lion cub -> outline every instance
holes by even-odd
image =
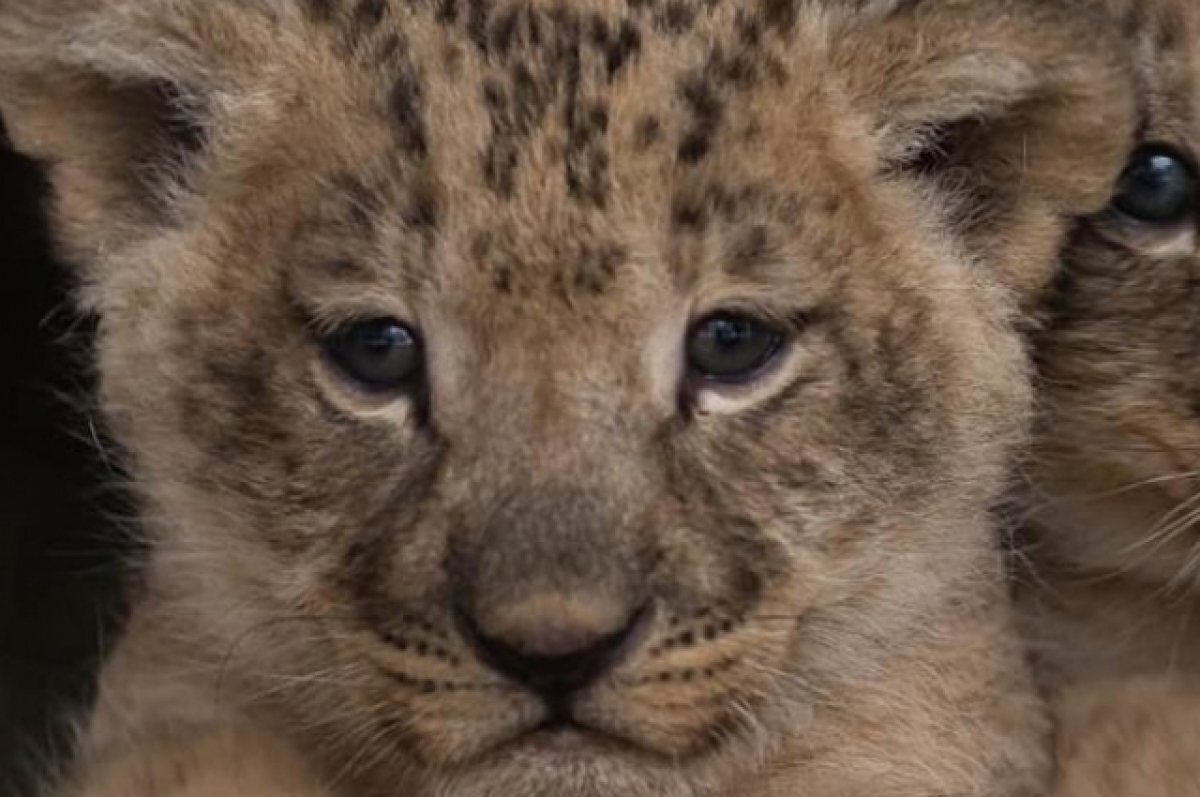
[[[1138,134],[1108,210],[1081,224],[1064,254],[1064,276],[1049,300],[1044,327],[1037,337],[1040,407],[1032,474],[1035,507],[1028,560],[1031,569],[1020,580],[1019,604],[1040,677],[1053,697],[1061,727],[1062,793],[1074,797],[1178,797],[1200,794],[1200,552],[1200,210],[1197,158],[1200,153],[1200,6],[1192,0],[1105,0],[1137,61],[1140,89]]]
[[[1038,795],[1047,776],[1045,726],[1016,637],[988,517],[1028,414],[1029,380],[1009,298],[1047,280],[1070,218],[1102,208],[1132,131],[1134,85],[1120,48],[1070,2],[846,2],[656,0],[0,0],[0,107],[17,146],[50,165],[60,246],[80,267],[82,305],[100,316],[101,400],[140,493],[149,559],[132,625],[104,671],[100,697],[67,789],[84,796],[739,797],[752,793],[816,796]]]

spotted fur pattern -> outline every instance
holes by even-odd
[[[107,667],[73,783],[80,794],[211,795],[236,792],[233,776],[281,766],[335,795],[630,797],[1039,794],[1046,775],[1045,725],[1013,630],[988,517],[1027,419],[1029,380],[1011,311],[1048,282],[1071,220],[1102,208],[1131,138],[1135,85],[1124,52],[1078,4],[1064,0],[861,2],[689,0],[0,0],[0,105],[17,146],[50,164],[60,246],[80,266],[82,306],[100,315],[101,402],[140,492],[150,557],[132,626]],[[591,734],[544,737],[545,706],[480,662],[458,619],[464,612],[496,627],[526,605],[601,620],[648,608],[639,644],[574,706]],[[421,330],[429,367],[422,384],[400,395],[365,395],[320,354],[320,336],[358,318],[394,315]],[[682,345],[691,321],[730,306],[786,328],[790,341],[770,373],[739,387],[700,383],[684,374]],[[180,751],[223,749],[246,734],[237,762]],[[138,779],[148,764],[176,781]]]

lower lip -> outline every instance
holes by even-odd
[[[523,751],[531,754],[556,757],[569,756],[573,757],[612,754],[618,746],[614,740],[607,739],[603,735],[584,729],[573,727],[563,727],[536,730],[517,740],[515,745]]]

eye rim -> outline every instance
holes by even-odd
[[[425,370],[425,349],[422,337],[414,325],[389,315],[363,317],[345,321],[318,336],[318,344],[323,362],[342,382],[365,394],[372,396],[389,396],[410,390],[423,381]],[[338,348],[356,333],[374,325],[387,325],[399,331],[407,338],[411,353],[411,362],[397,374],[382,378],[364,372],[346,360]]]
[[[1200,173],[1195,158],[1181,147],[1163,141],[1154,141],[1141,144],[1133,150],[1116,182],[1109,206],[1110,213],[1120,219],[1129,223],[1156,228],[1169,228],[1179,226],[1195,218],[1200,207]],[[1168,158],[1182,166],[1190,182],[1190,189],[1186,200],[1176,212],[1159,216],[1140,214],[1123,205],[1121,201],[1126,182],[1139,164],[1156,157]]]
[[[687,381],[695,387],[740,387],[750,385],[762,379],[774,370],[783,359],[791,338],[790,331],[787,326],[740,308],[720,308],[704,314],[688,325],[684,341],[684,358]],[[721,374],[713,373],[697,366],[692,353],[692,342],[699,331],[706,325],[719,320],[731,320],[756,325],[770,333],[769,345],[756,357],[753,364],[736,372]]]

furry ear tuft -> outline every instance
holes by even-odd
[[[227,96],[253,75],[265,42],[254,40],[252,2],[241,6],[214,0],[0,0],[0,114],[16,149],[48,165],[55,192],[58,233],[70,259],[88,262],[94,252],[112,249],[163,222],[185,187],[206,142],[217,96]]]
[[[1137,88],[1129,53],[1103,9],[1045,0],[1018,0],[1008,4],[959,2],[923,3],[896,12],[883,23],[885,36],[871,35],[845,57],[878,65],[872,72],[846,70],[856,82],[851,88],[872,116],[882,172],[917,177],[925,189],[921,200],[935,208],[961,241],[1013,290],[1029,301],[1043,288],[1073,220],[1104,209],[1134,135],[1138,115]],[[862,58],[862,48],[872,48],[872,57]]]

